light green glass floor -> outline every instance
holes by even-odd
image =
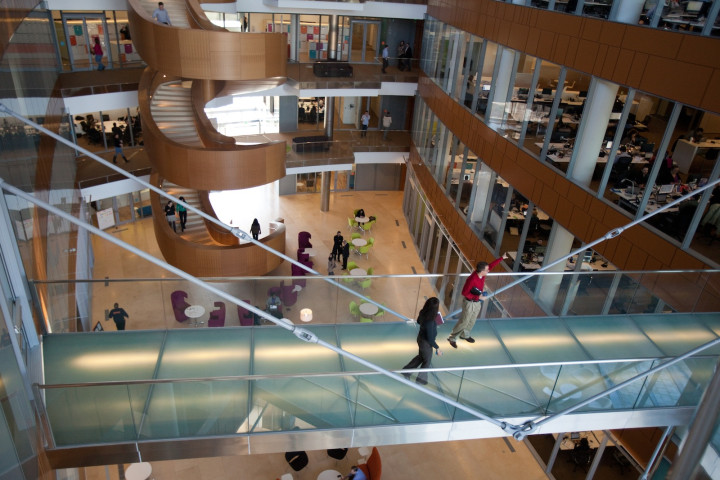
[[[97,332],[46,336],[43,345],[46,408],[56,446],[297,430],[329,429],[458,421],[475,418],[436,399],[319,346],[302,342],[280,327],[239,327],[156,331]],[[456,351],[445,340],[453,324],[439,326],[438,342],[446,355],[434,358],[428,387],[496,418],[553,413],[597,394],[670,358],[718,338],[720,318],[716,313],[569,318],[509,319],[477,322],[473,332],[476,343],[461,342]],[[695,405],[712,374],[720,348],[716,347],[599,399],[580,410],[585,412]],[[403,322],[317,326],[308,328],[324,340],[390,370],[398,370],[417,354],[417,327]]]

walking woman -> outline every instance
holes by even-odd
[[[437,297],[431,297],[426,301],[419,314],[417,321],[420,326],[419,332],[417,338],[419,353],[402,369],[413,369],[420,366],[422,369],[430,368],[431,364],[433,347],[438,355],[443,355],[439,347],[436,342],[437,330],[437,325],[435,320],[439,309],[439,301]],[[420,372],[417,376],[416,382],[423,385],[427,384],[427,372]],[[404,373],[404,375],[409,378],[410,374]]]
[[[184,206],[180,204],[176,204],[176,210],[179,216],[180,226],[181,226],[181,230],[183,233],[186,227],[187,217],[187,210]],[[180,195],[179,200],[187,203],[184,197]]]
[[[101,46],[99,37],[95,37],[94,41],[93,52],[99,71],[106,69],[102,61],[103,55],[103,51]]]
[[[170,199],[164,208],[166,220],[175,233],[176,231],[176,217],[175,215],[176,211],[174,203]]]
[[[259,239],[259,235],[261,231],[260,225],[257,219],[258,218],[255,218],[252,223],[251,228],[250,226],[250,231],[254,240],[258,240]]]

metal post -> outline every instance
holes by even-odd
[[[330,195],[330,186],[331,172],[323,171],[321,174],[321,211],[325,212],[329,211]]]
[[[720,411],[720,370],[716,364],[715,372],[702,398],[693,421],[682,445],[677,459],[674,463],[668,480],[678,480],[692,478],[692,474],[697,468],[716,425]]]
[[[329,18],[328,46],[328,60],[337,60],[338,33],[338,15],[330,15]]]

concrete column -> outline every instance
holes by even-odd
[[[323,171],[321,174],[321,211],[325,212],[329,211],[330,195],[330,186],[331,172]]]
[[[325,130],[325,134],[328,138],[332,140],[333,136],[334,113],[335,105],[335,97],[326,97],[325,102],[325,109],[324,120],[325,122],[324,126]]]
[[[329,21],[328,44],[328,60],[337,60],[338,31],[338,15],[330,15]]]
[[[505,106],[515,57],[515,51],[503,47],[500,57],[497,74],[496,73],[493,95],[489,105],[490,111],[490,122],[502,122],[504,115]]]
[[[581,121],[583,125],[575,142],[575,163],[570,176],[577,183],[584,186],[589,186],[597,161],[598,155],[601,149],[608,122],[618,90],[618,85],[602,80],[596,80],[591,93],[586,102]]]
[[[637,24],[641,14],[645,0],[616,0],[617,5],[613,5],[615,11],[612,20],[617,22],[629,24]]]
[[[574,238],[574,235],[555,222],[552,228],[548,243],[549,249],[545,251],[545,259],[544,263],[548,263],[570,252]],[[553,308],[562,278],[559,274],[551,276],[542,276],[540,289],[537,295],[538,301],[545,307],[550,310]],[[563,262],[548,270],[548,271],[561,272],[565,270],[565,263]]]
[[[484,163],[476,174],[475,199],[474,197],[473,208],[471,214],[471,222],[476,223],[482,221],[483,216],[488,196],[491,194],[491,188],[492,172]]]

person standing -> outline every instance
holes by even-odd
[[[118,331],[125,330],[126,323],[125,318],[129,318],[129,316],[123,308],[119,307],[119,303],[114,303],[114,307],[108,314],[108,319],[112,318],[115,324]]]
[[[332,255],[328,257],[328,275],[334,275],[334,270],[336,266],[335,260],[333,256]]]
[[[103,50],[101,46],[99,37],[95,37],[94,42],[93,48],[93,52],[98,69],[98,71],[104,71],[105,67],[102,60],[103,56]]]
[[[383,127],[383,140],[387,140],[388,138],[388,134],[390,127],[392,123],[392,118],[389,111],[384,109],[384,113],[382,121]]]
[[[369,111],[366,110],[362,116],[361,119],[361,137],[366,137],[370,119]]]
[[[159,1],[157,9],[153,11],[152,18],[156,20],[161,23],[168,25],[172,25],[169,16],[167,12],[164,8],[164,3]]]
[[[258,218],[255,218],[252,223],[250,230],[251,233],[254,240],[258,240],[259,239],[259,235],[261,232],[260,225],[257,219]]]
[[[333,248],[331,253],[331,257],[335,259],[340,260],[342,251],[343,243],[343,236],[339,230],[333,238]]]
[[[458,348],[455,339],[458,336],[470,343],[476,342],[470,335],[472,329],[481,310],[483,300],[487,298],[484,292],[485,280],[487,273],[507,257],[507,253],[489,264],[486,262],[481,262],[477,263],[475,271],[469,276],[464,285],[462,290],[463,302],[461,317],[456,324],[447,340],[453,348]]]
[[[418,316],[417,321],[420,326],[417,338],[419,353],[402,369],[413,369],[419,366],[423,369],[430,368],[434,348],[437,355],[442,355],[440,348],[436,343],[437,329],[437,325],[435,320],[439,309],[439,299],[436,297],[431,297],[425,303]],[[423,385],[427,385],[427,372],[421,372],[417,374],[416,382]],[[411,376],[408,372],[402,374],[408,378]]]
[[[113,163],[116,164],[116,158],[120,154],[125,161],[125,163],[129,163],[128,159],[125,156],[123,150],[123,143],[119,133],[116,133],[113,138],[114,144],[114,150]]]
[[[412,53],[412,49],[409,44],[410,43],[405,43],[405,49],[404,47],[403,57],[405,60],[405,68],[406,66],[408,72],[412,71],[411,70]]]
[[[248,32],[248,19],[246,14],[243,19],[243,30],[244,32]]]
[[[405,42],[401,41],[397,48],[398,68],[401,71],[405,70],[404,69],[403,57],[405,52]]]
[[[386,68],[388,67],[389,63],[389,49],[388,45],[384,42],[381,43],[383,43],[382,56],[382,74],[386,73]]]
[[[342,270],[347,270],[347,263],[350,253],[350,249],[349,245],[347,241],[343,241],[342,252]]]
[[[164,208],[166,220],[175,233],[176,229],[175,220],[176,222],[175,213],[175,207],[172,201],[168,201]]]
[[[176,209],[178,213],[180,221],[181,231],[184,232],[186,226],[187,218],[187,208],[180,204],[176,204]],[[179,200],[180,200],[187,203],[184,197],[180,195]]]

